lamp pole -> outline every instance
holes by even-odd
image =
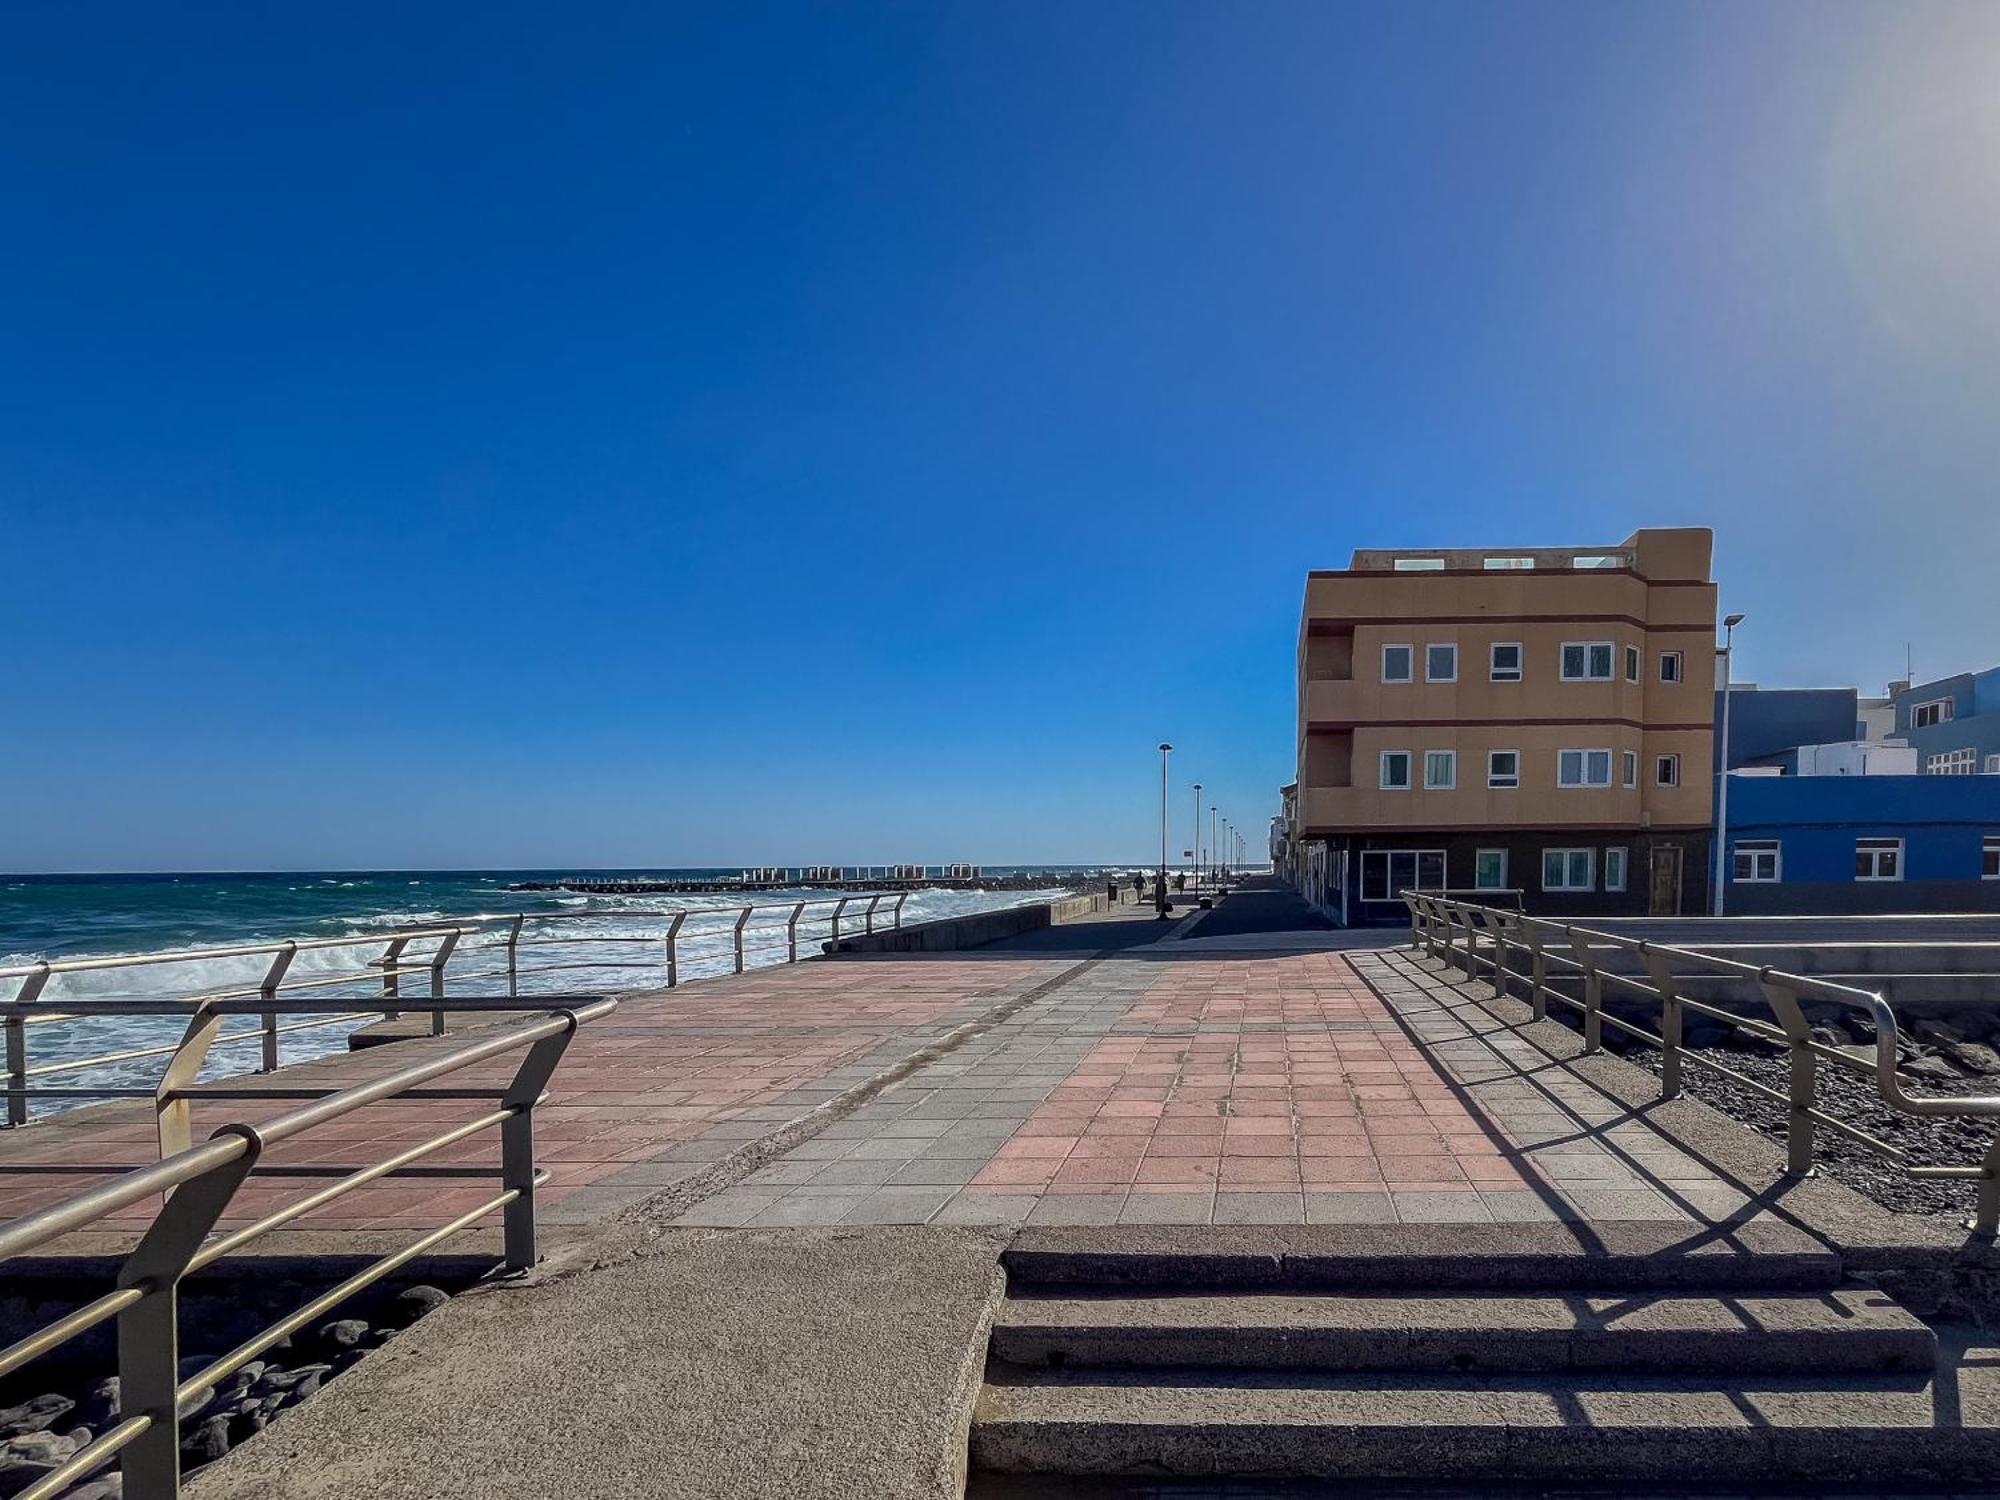
[[[1201,856],[1201,844],[1199,831],[1202,784],[1196,782],[1193,786],[1194,802],[1193,834],[1194,856],[1194,884],[1197,896],[1200,888]]]
[[[1169,914],[1169,904],[1166,892],[1166,876],[1168,841],[1168,758],[1173,748],[1169,742],[1161,742],[1158,748],[1161,753],[1161,832],[1160,861],[1156,894],[1157,915],[1159,919],[1166,919]]]
[[[1733,630],[1746,619],[1744,613],[1734,613],[1724,618],[1725,642],[1722,649],[1723,677],[1719,764],[1719,784],[1717,788],[1717,812],[1711,906],[1713,915],[1719,917],[1724,914],[1726,876],[1728,872],[1727,825],[1729,778],[1729,737],[1731,686],[1733,674]]]

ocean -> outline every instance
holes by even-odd
[[[0,969],[48,961],[334,937],[372,938],[412,925],[525,914],[518,994],[640,989],[664,984],[663,947],[656,940],[667,924],[657,912],[687,910],[680,940],[682,983],[730,971],[734,963],[729,919],[700,915],[742,903],[735,895],[616,895],[510,890],[514,882],[565,879],[702,879],[737,875],[735,868],[596,871],[414,871],[38,876],[0,876]],[[54,976],[42,1000],[174,999],[258,985],[269,959],[242,957]],[[170,1016],[84,1017],[29,1026],[29,1062],[35,1068],[174,1043],[185,1023]],[[921,890],[910,893],[901,914],[905,924],[1048,898],[1101,870],[1054,867],[1047,886],[1036,890]],[[507,994],[503,955],[483,949],[493,934],[465,938],[447,970],[451,994]],[[69,1069],[35,1081],[46,1087],[151,1087],[165,1061],[156,1055]],[[292,981],[353,973],[383,949],[368,946],[301,951],[287,977]],[[357,1020],[289,1033],[283,1039],[284,1062],[342,1050]],[[747,934],[746,967],[783,962],[783,911],[759,916]],[[216,1048],[207,1076],[245,1072],[257,1065],[257,1044],[246,1039]],[[810,908],[798,931],[800,956],[819,953],[830,904]],[[315,999],[378,995],[379,979],[365,976],[304,992]],[[755,893],[758,904],[827,900],[826,891],[803,889]],[[411,1009],[421,1009],[427,981],[421,974],[403,980]],[[860,901],[843,917],[843,931],[860,931]],[[34,1100],[35,1115],[83,1101]],[[20,979],[0,977],[0,996],[13,997]],[[1042,869],[1001,868],[987,875],[1042,874]],[[534,944],[536,935],[562,937],[558,944]],[[252,1026],[246,1019],[225,1029],[240,1034]],[[544,962],[563,964],[557,971],[533,972]]]

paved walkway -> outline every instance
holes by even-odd
[[[1124,909],[991,948],[941,955],[875,955],[777,968],[628,999],[612,1017],[583,1028],[536,1119],[547,1223],[588,1225],[705,1173],[719,1190],[673,1206],[685,1226],[876,1224],[1262,1224],[1696,1218],[1739,1210],[1744,1195],[1627,1109],[1489,1017],[1397,946],[1401,935],[1297,930],[1296,897],[1253,889],[1168,924]],[[93,1169],[146,1160],[154,1147],[150,1109],[121,1104],[0,1134],[0,1184],[8,1211],[24,1212],[92,1179]],[[300,1222],[303,1230],[392,1230],[437,1223],[491,1196],[488,1180],[377,1183]],[[464,1104],[423,1102],[376,1105],[273,1153],[279,1164],[361,1164],[381,1142],[411,1143],[470,1113]],[[428,1040],[305,1065],[301,1079],[344,1083],[405,1060]],[[296,1195],[296,1179],[253,1179],[231,1211],[245,1221]],[[491,1131],[433,1157],[437,1164],[495,1164],[498,1144]],[[201,1106],[196,1134],[259,1110],[221,1103]]]

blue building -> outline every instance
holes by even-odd
[[[1890,695],[1895,717],[1894,735],[1918,749],[1920,769],[1927,775],[2000,774],[2000,666],[1975,673],[1957,674],[1925,683],[1893,688]],[[1732,712],[1742,701],[1732,695]]]
[[[1782,766],[1789,775],[1797,772],[1796,747],[1853,740],[1862,737],[1858,690],[1851,688],[1766,689],[1749,684],[1734,684],[1729,691],[1728,767]],[[1721,732],[1722,693],[1717,690],[1715,760],[1719,772],[1724,749]]]
[[[2000,776],[1858,775],[1739,774],[1729,778],[1727,912],[1732,915],[1823,913],[2000,911]]]

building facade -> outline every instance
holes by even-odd
[[[1895,737],[1915,747],[1923,774],[1937,775],[2000,774],[2000,667],[1979,672],[1958,674],[1924,683],[1892,686],[1891,697]]]
[[[1711,817],[1716,596],[1709,574],[1712,539],[1707,529],[1642,530],[1615,547],[1355,552],[1349,568],[1309,573],[1299,638],[1297,768],[1291,855],[1305,896],[1337,920],[1353,926],[1406,919],[1397,892],[1410,886],[1518,892],[1528,910],[1583,915],[1701,912],[1707,904]]]
[[[1730,915],[2000,911],[2000,776],[1970,779],[1914,774],[1823,775],[1738,773],[1729,778],[1727,911]]]

